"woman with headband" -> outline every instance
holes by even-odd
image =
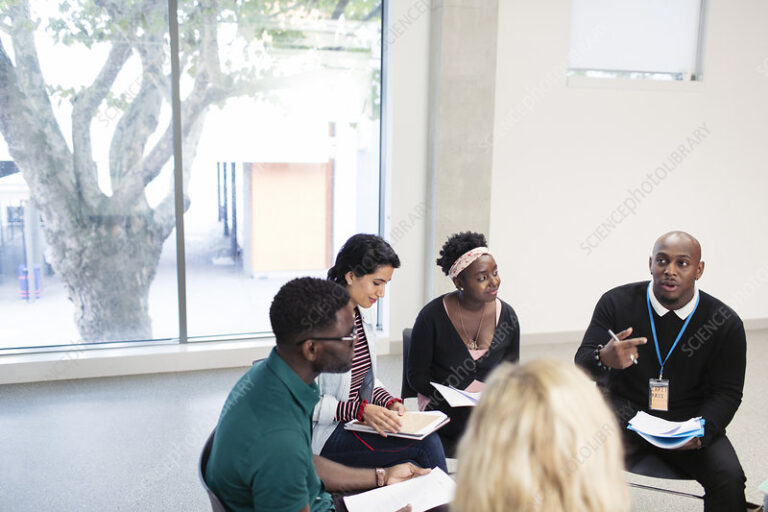
[[[355,328],[353,367],[345,373],[322,373],[317,380],[321,397],[313,413],[313,452],[339,463],[356,467],[385,467],[408,461],[425,468],[439,467],[446,471],[445,455],[439,438],[434,433],[420,441],[385,435],[384,430],[397,431],[400,425],[400,417],[405,411],[402,400],[391,395],[376,377],[376,341],[375,312],[370,309],[385,293],[385,289],[400,261],[392,247],[381,237],[369,234],[356,234],[345,242],[328,274],[329,279],[346,287],[354,306]],[[367,434],[344,430],[344,423],[356,419],[364,422],[374,428],[380,434]]]
[[[519,323],[513,307],[497,298],[500,282],[496,261],[490,253],[484,235],[472,232],[453,234],[443,245],[437,263],[453,282],[457,290],[432,300],[422,309],[415,321],[408,359],[407,375],[411,387],[418,392],[420,410],[441,410],[451,418],[450,422],[438,431],[447,455],[452,457],[456,445],[464,430],[472,407],[451,408],[430,383],[432,381],[467,391],[480,391],[490,371],[503,361],[517,361],[519,357]]]

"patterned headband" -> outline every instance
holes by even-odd
[[[469,266],[481,256],[485,254],[489,254],[489,251],[487,247],[477,247],[460,256],[452,265],[449,270],[448,276],[452,279],[456,278],[461,272]]]

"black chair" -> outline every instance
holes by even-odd
[[[401,389],[401,398],[404,400],[411,397],[417,397],[417,392],[410,386],[407,378],[408,356],[411,344],[412,332],[412,328],[405,328],[402,333],[403,353],[403,365]],[[441,440],[443,443],[445,454],[447,459],[455,459],[455,446],[448,445],[445,439],[441,435]]]
[[[625,467],[628,472],[639,475],[644,476],[662,479],[677,480],[692,480],[689,475],[684,474],[666,463],[659,457],[654,454],[645,452],[641,452],[628,455],[625,460]],[[631,487],[662,492],[675,495],[701,499],[705,496],[663,488],[630,482],[628,483]]]
[[[411,342],[412,328],[405,328],[402,332],[403,365],[401,389],[401,398],[404,399],[417,396],[417,392],[410,386],[407,378],[408,358]]]
[[[209,488],[207,483],[205,480],[205,473],[213,442],[215,433],[215,428],[209,436],[205,443],[199,460],[198,469],[198,477],[203,487],[206,491],[210,500],[212,509],[213,512],[227,512],[227,510],[213,491]]]

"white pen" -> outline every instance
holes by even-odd
[[[612,338],[616,343],[620,343],[621,341],[611,329],[608,329],[608,332]]]

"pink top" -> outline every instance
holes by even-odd
[[[487,353],[488,349],[489,348],[486,348],[482,349],[478,349],[474,350],[472,349],[468,349],[468,351],[473,359],[476,360],[480,358]]]

